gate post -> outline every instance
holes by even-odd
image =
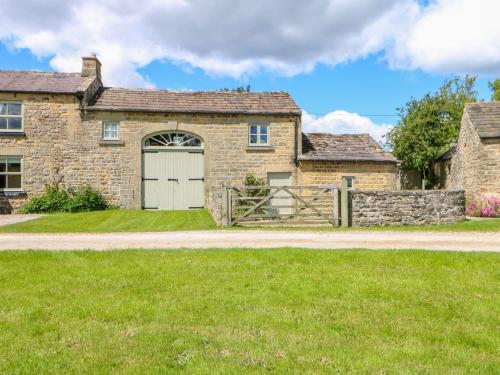
[[[349,225],[349,217],[348,196],[348,186],[347,179],[346,177],[342,177],[341,194],[341,223],[342,227],[348,227]]]
[[[334,226],[338,227],[340,225],[339,220],[339,190],[337,187],[332,190],[333,194],[333,220]]]
[[[222,225],[225,226],[230,226],[231,224],[231,219],[229,213],[229,204],[228,206],[229,200],[230,190],[228,186],[224,185],[223,187],[222,200],[222,208],[221,212],[222,220]]]

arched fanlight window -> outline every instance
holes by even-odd
[[[181,132],[167,132],[163,133],[157,134],[146,139],[144,143],[145,147],[195,147],[199,148],[203,146],[202,140],[196,136],[192,134]]]

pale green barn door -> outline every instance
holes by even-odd
[[[174,209],[178,210],[202,208],[204,207],[204,163],[203,152],[201,151],[192,151],[179,153],[178,158],[178,163],[179,169],[177,175],[178,181],[174,188],[174,194],[175,198],[174,203]]]
[[[148,209],[171,210],[183,210],[203,208],[205,199],[204,192],[204,156],[203,151],[204,145],[202,139],[195,134],[179,131],[167,131],[154,134],[143,141],[143,208]]]
[[[143,159],[144,164],[143,169],[143,205],[145,209],[174,210],[186,210],[204,207],[204,177],[203,154],[202,150],[196,152],[181,150],[168,150],[170,151],[145,152]]]
[[[160,203],[160,173],[159,152],[145,152],[143,155],[143,174],[142,181],[143,209],[159,209]]]

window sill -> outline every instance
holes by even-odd
[[[3,190],[5,191],[0,191],[0,197],[23,197],[27,195],[27,194],[25,191],[21,190]]]
[[[101,140],[99,143],[100,146],[124,146],[125,144],[123,140]]]
[[[272,146],[247,146],[246,151],[249,152],[253,151],[262,152],[269,152],[274,151],[274,147]]]
[[[0,131],[0,136],[15,137],[26,137],[26,136],[25,132],[21,131],[16,132],[6,131]]]

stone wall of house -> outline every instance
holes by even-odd
[[[63,163],[64,152],[70,147],[70,135],[79,129],[80,118],[78,108],[78,101],[73,96],[67,95],[37,94],[16,94],[0,93],[0,100],[9,101],[18,101],[23,103],[23,122],[24,134],[11,134],[1,133],[0,138],[0,156],[22,156],[22,180],[23,190],[30,195],[42,193],[48,184],[56,184],[62,182],[61,167]],[[16,211],[26,199],[26,194],[15,197],[0,197],[1,212]]]
[[[468,117],[467,110],[464,113],[461,124],[459,139],[455,153],[452,158],[451,165],[451,188],[465,190],[467,195],[472,198],[488,196],[500,196],[500,138],[493,138],[481,139]]]
[[[479,156],[481,164],[481,176],[479,189],[479,194],[484,197],[500,197],[500,138],[489,138],[481,140],[481,152]]]
[[[205,203],[216,219],[220,222],[221,194],[224,184],[241,184],[246,174],[252,173],[259,177],[266,178],[268,172],[291,172],[294,184],[297,177],[294,159],[295,151],[294,137],[295,127],[295,118],[288,116],[273,116],[197,115],[135,113],[89,112],[85,116],[78,142],[74,145],[75,150],[65,153],[64,179],[73,185],[86,183],[96,186],[121,207],[141,208],[142,158],[141,150],[143,140],[151,134],[167,130],[186,131],[200,136],[204,142]],[[256,148],[248,146],[248,127],[249,123],[262,123],[269,124],[270,147]],[[120,121],[121,144],[101,142],[102,121]],[[88,166],[82,171],[81,165]]]
[[[299,172],[301,184],[330,185],[340,186],[342,177],[345,176],[353,176],[355,188],[361,190],[395,190],[397,186],[397,167],[395,163],[365,162],[344,162],[322,161],[301,161]]]
[[[455,191],[433,190],[431,191],[399,191],[395,192],[381,191],[354,191],[350,193],[351,221],[353,226],[417,225],[440,224],[454,223],[464,219],[465,201],[465,191]]]
[[[448,189],[446,190],[452,189],[451,168],[452,159],[450,157],[449,159],[436,161],[434,165],[434,173],[438,180],[438,184],[437,188],[442,189]]]
[[[408,169],[398,168],[399,178],[399,182],[400,190],[421,190],[422,186],[422,175],[420,171],[413,169]]]

